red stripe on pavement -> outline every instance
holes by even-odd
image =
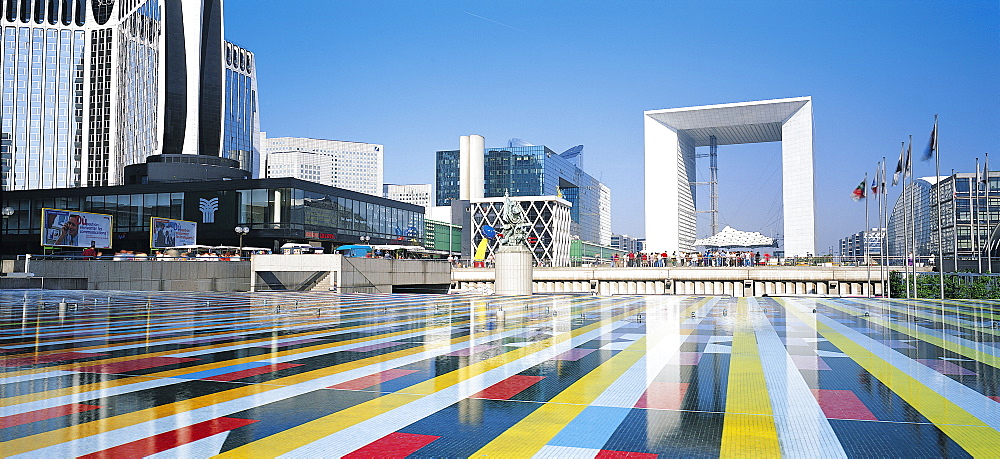
[[[657,458],[658,454],[634,452],[619,451],[607,450],[600,450],[594,459],[630,459],[634,458],[639,459],[650,459]]]
[[[471,398],[477,398],[501,400],[507,400],[528,388],[544,378],[545,377],[539,376],[514,375],[483,390],[468,397]]]
[[[218,381],[231,381],[257,375],[264,374],[284,369],[304,365],[302,364],[280,363],[266,366],[217,375],[210,377],[202,378],[203,380]]]
[[[835,419],[867,420],[876,421],[878,420],[857,396],[852,390],[839,390],[811,389],[823,411],[828,418]]]
[[[634,406],[636,408],[643,408],[673,410],[680,410],[689,384],[686,383],[658,382],[653,381]]]
[[[371,375],[366,376],[328,387],[332,389],[355,390],[360,390],[381,383],[417,372],[417,370],[390,369]]]
[[[394,432],[348,454],[342,458],[403,458],[415,452],[430,443],[440,438],[439,436],[412,434],[398,432]]]
[[[1000,402],[1000,396],[986,396],[989,398],[995,401]]]
[[[140,370],[162,366],[200,360],[196,358],[161,357],[149,357],[146,358],[81,367],[73,368],[73,370],[81,372],[106,373],[120,373],[130,371]]]
[[[68,404],[66,405],[37,410],[8,416],[0,417],[0,429],[65,416],[71,414],[88,411],[100,408],[100,406],[83,404]]]
[[[221,417],[182,428],[159,434],[79,457],[85,459],[136,457],[143,457],[165,451],[198,440],[254,423],[259,421],[225,417]]]
[[[108,354],[101,353],[63,352],[65,353],[59,353],[11,358],[0,360],[0,366],[6,367],[10,367],[43,363],[90,358],[104,356]]]

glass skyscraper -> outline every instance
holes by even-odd
[[[584,240],[608,246],[611,242],[610,219],[610,189],[577,166],[582,158],[582,146],[576,146],[559,155],[544,145],[532,145],[514,139],[505,147],[485,149],[484,168],[484,198],[502,197],[509,192],[510,196],[560,196],[570,202],[571,232]],[[436,206],[450,205],[451,201],[459,199],[459,149],[436,152]]]
[[[254,173],[253,177],[258,178],[260,162],[260,135],[259,119],[257,115],[257,85],[254,53],[227,41],[225,45],[226,51],[225,117],[224,122],[223,145],[221,156],[239,161],[243,169]]]
[[[0,2],[2,77],[0,100],[0,190],[19,190],[114,185],[123,182],[123,167],[144,162],[149,156],[161,154],[195,154],[235,157],[253,172],[255,134],[246,127],[258,130],[252,60],[225,61],[224,51],[238,49],[237,56],[253,56],[240,48],[223,45],[222,0],[8,0]],[[223,117],[234,134],[223,142]],[[230,69],[242,77],[225,78]]]

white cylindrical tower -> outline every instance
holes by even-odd
[[[469,199],[480,199],[484,197],[484,187],[485,175],[484,165],[485,157],[485,140],[483,136],[479,135],[471,135],[469,138]]]
[[[470,171],[471,167],[470,160],[470,136],[460,136],[459,179],[459,200],[470,200]]]

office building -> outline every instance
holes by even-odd
[[[381,197],[383,190],[383,146],[379,144],[294,137],[283,137],[267,138],[265,133],[262,143],[265,151],[266,175],[269,178],[291,177]]]
[[[195,154],[227,157],[231,155],[248,167],[253,160],[245,141],[246,126],[256,126],[256,95],[240,87],[253,87],[253,82],[227,82],[223,71],[234,67],[226,62],[223,34],[222,0],[41,1],[9,0],[2,5],[2,84],[0,88],[0,189],[15,190],[114,185],[123,183],[124,166],[143,163],[150,156],[161,154]],[[223,140],[224,117],[235,117],[231,132],[244,132]],[[252,75],[252,59],[240,66],[245,77]],[[242,93],[236,100],[229,100],[229,92]],[[249,118],[245,107],[252,106],[254,113]]]
[[[386,198],[418,205],[426,208],[431,207],[432,199],[432,185],[428,184],[384,184],[382,196]]]
[[[583,240],[603,245],[611,244],[611,190],[577,166],[582,160],[582,146],[576,146],[559,155],[544,145],[535,145],[513,138],[506,147],[485,148],[482,136],[473,135],[460,138],[460,150],[445,150],[436,152],[435,202],[437,206],[446,206],[456,199],[460,201],[503,197],[507,192],[511,197],[556,196],[570,203],[571,233]]]
[[[260,165],[261,160],[260,153],[260,122],[258,114],[256,66],[256,60],[253,53],[228,41],[224,44],[226,48],[225,101],[225,111],[222,152],[220,156],[239,161],[241,168],[250,172],[253,178],[261,178]]]
[[[618,235],[612,235],[610,246],[615,249],[623,251],[627,253],[634,253],[641,252],[643,249],[641,239],[632,237],[625,234]]]
[[[903,260],[914,256],[923,259],[938,252],[932,250],[931,228],[936,225],[931,209],[931,187],[938,181],[933,177],[916,178],[912,184],[908,184],[902,189],[902,193],[895,203],[890,214],[886,230],[888,253],[894,264],[902,264]],[[936,237],[934,241],[936,249]]]
[[[839,245],[840,261],[843,263],[864,263],[866,255],[876,263],[881,256],[883,244],[886,232],[886,228],[871,228],[871,229],[853,234],[839,240]]]
[[[980,182],[976,181],[977,173],[959,173],[952,176],[942,177],[937,186],[929,189],[927,193],[928,209],[926,218],[931,221],[928,244],[930,253],[938,253],[937,197],[935,193],[940,189],[941,197],[941,220],[943,252],[945,258],[953,258],[957,252],[957,259],[972,262],[978,255],[992,259],[1000,257],[1000,172],[989,172],[988,185],[980,174]],[[960,269],[972,269],[972,263],[963,263]],[[955,267],[945,264],[946,269]]]

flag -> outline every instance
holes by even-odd
[[[985,185],[989,184],[988,183],[989,166],[988,165],[988,153],[985,158],[983,170],[983,174],[981,179],[981,183]]]
[[[854,201],[858,201],[861,199],[865,199],[866,195],[865,191],[867,187],[867,174],[865,177],[853,192],[851,197]]]
[[[901,149],[896,169],[894,173],[893,178],[892,185],[895,186],[897,185],[900,175],[903,174],[904,168],[905,143],[905,142],[902,142]]]
[[[910,138],[907,149],[905,167],[905,174],[912,174],[912,135]]]
[[[936,115],[935,117],[935,121],[930,137],[928,145],[925,150],[921,159],[925,161],[931,159],[937,150],[937,130],[938,128]]]
[[[881,162],[879,162],[871,184],[872,194],[879,194],[879,187],[881,171]]]

